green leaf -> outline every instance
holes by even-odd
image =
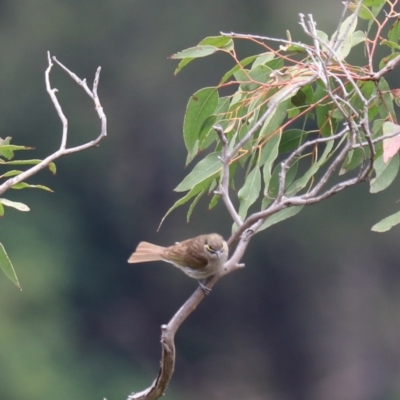
[[[351,151],[350,151],[347,156],[343,165],[338,175],[342,175],[356,168],[357,167],[368,157],[369,153],[369,149],[355,149]]]
[[[398,43],[400,36],[400,21],[397,19],[395,23],[392,26],[389,31],[388,36],[389,41],[393,42]]]
[[[18,189],[32,188],[41,189],[47,191],[52,192],[54,191],[45,186],[41,185],[32,185],[25,182],[21,182],[12,186],[12,187],[10,188],[20,190]]]
[[[11,170],[2,175],[0,177],[1,178],[9,177],[18,175],[24,171],[18,170]]]
[[[0,155],[9,160],[13,158],[14,156],[14,151],[23,150],[30,150],[34,149],[32,147],[22,146],[7,144],[1,144],[0,147]]]
[[[279,147],[279,154],[281,154],[292,151],[298,148],[303,142],[307,135],[307,134],[304,130],[298,129],[291,129],[283,132]]]
[[[336,32],[332,35],[331,42],[331,46],[335,40],[335,44],[339,42],[341,43],[336,53],[340,60],[344,60],[348,55],[350,51],[353,46],[352,39],[353,41],[352,35],[357,25],[357,18],[355,15],[351,15],[345,19],[339,28],[338,33]]]
[[[394,110],[393,102],[393,98],[391,92],[390,93],[390,88],[386,80],[383,77],[379,80],[378,84],[378,88],[380,93],[381,100],[379,103],[379,112],[382,118],[385,119],[390,115],[393,119],[394,120],[396,120],[396,114]]]
[[[194,208],[197,204],[200,199],[207,191],[206,189],[203,189],[195,198],[191,204],[188,211],[187,216],[187,222],[191,221],[190,220],[191,215],[194,209]]]
[[[336,131],[337,123],[336,119],[331,118],[332,106],[331,104],[321,104],[316,107],[317,124],[323,137],[331,136]]]
[[[265,222],[263,223],[259,229],[259,231],[261,231],[275,224],[291,217],[299,213],[303,207],[304,206],[294,206],[283,209],[267,218]]]
[[[41,163],[43,160],[38,159],[22,160],[5,161],[0,159],[0,164],[5,165],[35,165]],[[54,175],[56,171],[56,167],[54,163],[52,162],[47,165],[47,167]]]
[[[215,124],[217,119],[216,115],[210,115],[204,121],[200,130],[198,142],[198,146],[199,150],[203,150],[210,146],[217,138],[218,136],[213,128]]]
[[[360,86],[360,89],[362,93],[365,97],[369,98],[374,94],[376,93],[376,87],[374,82],[370,81],[365,81],[367,82],[362,82]]]
[[[280,181],[281,164],[277,164],[274,169],[271,176],[269,186],[265,187],[264,194],[264,198],[262,204],[262,209],[266,209],[266,208],[276,197],[278,193]],[[296,194],[298,190],[293,187],[292,184],[297,174],[298,166],[298,160],[295,160],[292,165],[290,165],[289,169],[286,174],[285,185],[284,189],[286,196],[291,196]]]
[[[279,133],[271,137],[264,146],[261,152],[260,165],[263,165],[263,174],[264,184],[265,190],[264,188],[264,193],[268,193],[267,192],[271,177],[271,172],[273,164],[277,157],[280,151],[278,151],[281,138],[281,134]]]
[[[275,59],[275,54],[272,52],[268,52],[266,53],[265,53],[258,55],[256,59],[252,65],[252,69],[260,65],[264,65]]]
[[[175,202],[172,207],[171,206],[163,217],[159,225],[157,230],[159,230],[162,224],[168,215],[174,210],[187,202],[192,198],[197,195],[201,192],[204,191],[211,182],[213,178],[209,178],[211,179],[206,180],[195,186],[184,196]]]
[[[365,42],[366,38],[366,36],[364,32],[360,31],[357,31],[352,34],[352,47],[356,46],[357,44]]]
[[[256,89],[261,85],[266,83],[270,78],[270,76],[272,69],[265,65],[259,65],[248,72],[248,76],[245,77],[247,83],[240,86],[243,91],[252,91]]]
[[[196,165],[193,169],[182,181],[174,190],[180,192],[190,190],[202,182],[212,177],[215,177],[222,169],[222,165],[219,159],[219,153],[210,153]]]
[[[381,135],[383,131],[383,125],[385,122],[385,120],[383,119],[375,119],[372,126],[372,136],[373,138],[377,137]]]
[[[392,49],[397,50],[399,50],[400,49],[400,45],[398,43],[391,41],[386,40],[382,40],[380,44],[383,45],[385,45]]]
[[[4,198],[0,198],[0,203],[4,204],[3,205],[17,209],[17,210],[25,212],[30,211],[29,207],[23,203],[12,201]]]
[[[209,204],[208,209],[209,210],[213,209],[217,204],[221,196],[219,194],[215,193],[212,198]]]
[[[52,162],[48,164],[47,168],[49,168],[49,169],[53,174],[54,176],[56,173],[56,166],[54,162]]]
[[[266,65],[273,70],[279,70],[283,68],[284,63],[283,59],[279,57],[280,58],[275,58],[270,61],[266,62],[265,66]]]
[[[363,3],[366,7],[377,7],[386,3],[386,0],[364,0]]]
[[[177,67],[174,71],[174,76],[175,76],[187,65],[196,58],[184,58],[179,62]]]
[[[318,37],[324,46],[326,51],[327,47],[328,49],[329,44],[329,40],[328,36],[325,32],[318,30],[316,31],[317,35],[317,39]]]
[[[280,127],[287,114],[287,111],[289,107],[290,102],[290,98],[282,101],[269,116],[264,122],[260,132],[260,138],[267,138],[271,134],[277,131]]]
[[[0,144],[0,152],[4,151],[5,150],[10,150],[14,151],[23,150],[31,150],[35,148],[31,147],[19,145],[4,144]]]
[[[2,204],[0,202],[0,217],[2,217],[3,216],[5,211],[4,212],[4,208]]]
[[[306,103],[307,98],[306,93],[301,90],[303,89],[299,89],[296,94],[291,97],[291,101],[293,105],[297,107],[301,107],[305,105]]]
[[[200,45],[211,45],[216,47],[222,49],[230,51],[234,49],[234,46],[233,41],[230,37],[224,36],[211,36],[203,39],[199,44]]]
[[[12,264],[5,250],[4,246],[0,243],[0,267],[8,278],[21,290],[22,290],[19,281]]]
[[[191,59],[208,56],[220,50],[216,47],[211,45],[197,45],[197,46],[189,48],[186,49],[180,52],[178,52],[174,54],[169,57],[171,59],[180,59],[191,58]]]
[[[308,170],[301,178],[297,179],[294,183],[293,189],[297,192],[306,186],[311,177],[314,176],[321,166],[325,163],[326,159],[330,156],[330,153],[334,144],[334,141],[331,141],[327,142],[324,150],[323,153],[319,159],[314,162]]]
[[[251,63],[259,56],[256,55],[252,55],[254,56],[250,56],[240,61],[239,64],[236,65],[227,72],[225,73],[221,79],[220,84],[224,83],[233,75],[238,71],[244,67]]]
[[[256,165],[246,178],[243,187],[239,190],[238,195],[240,202],[239,210],[239,214],[244,220],[248,210],[248,209],[258,198],[260,193],[261,187],[261,175],[260,170],[258,165]]]
[[[387,64],[388,63],[392,60],[396,58],[400,55],[400,53],[398,52],[393,51],[391,54],[386,57],[382,58],[382,59],[379,63],[379,69],[383,69]],[[382,77],[381,80],[383,79]]]
[[[373,20],[374,18],[374,16],[370,9],[363,4],[359,10],[358,15],[361,19],[368,20]],[[353,12],[355,12],[357,8],[357,3],[348,3],[348,8]]]
[[[174,72],[175,75],[180,72],[181,69],[189,63],[196,58],[205,57],[223,49],[229,51],[233,50],[233,41],[231,38],[222,36],[218,36],[214,37],[208,37],[202,40],[197,46],[189,48],[180,52],[176,53],[169,57],[171,59],[182,59],[178,66]]]
[[[374,225],[371,229],[372,231],[379,232],[385,232],[389,230],[394,226],[400,223],[400,211],[397,212],[385,218]]]
[[[222,118],[226,118],[225,114],[229,109],[230,101],[230,97],[223,97],[218,99],[218,104],[215,110],[214,114],[206,118],[202,125],[199,135],[198,143],[199,151],[201,151],[209,147],[212,143],[218,139],[218,136],[216,132],[213,128],[214,124],[219,124],[225,132],[228,122],[228,120]]]
[[[374,162],[374,168],[376,175],[370,182],[370,192],[375,193],[379,192],[387,188],[394,180],[397,175],[399,168],[399,157],[397,153],[387,164],[383,160],[383,156],[378,157]]]
[[[198,91],[192,95],[188,103],[184,120],[183,130],[185,143],[188,153],[186,164],[188,164],[194,157],[197,153],[198,149],[198,140],[203,124],[208,117],[213,114],[218,104],[218,92],[216,88],[212,87],[210,88],[205,88]]]

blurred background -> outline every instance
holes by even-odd
[[[164,245],[213,230],[228,237],[231,223],[222,204],[209,213],[206,202],[200,202],[189,225],[185,220],[187,208],[178,209],[169,216],[158,234],[156,229],[164,213],[180,196],[172,191],[192,167],[184,168],[186,155],[182,138],[183,117],[189,96],[202,87],[215,85],[231,65],[230,59],[217,56],[195,61],[175,78],[172,74],[177,64],[166,57],[221,31],[285,37],[287,28],[295,39],[307,41],[298,24],[298,12],[313,14],[320,30],[332,33],[343,10],[341,1],[247,0],[157,1],[153,0],[87,1],[38,0],[34,2],[3,0],[0,4],[0,137],[12,136],[14,143],[36,147],[27,157],[42,158],[59,147],[61,124],[45,90],[44,74],[48,50],[82,78],[92,81],[97,66],[102,65],[99,93],[109,124],[109,135],[98,148],[59,159],[56,177],[46,170],[30,179],[29,183],[50,185],[54,194],[38,190],[8,191],[4,197],[30,205],[29,214],[6,209],[0,236],[17,270],[23,289],[20,293],[4,276],[0,276],[0,399],[9,400],[125,399],[130,392],[142,390],[150,384],[158,371],[160,352],[160,325],[167,322],[198,284],[167,264],[128,265],[126,260],[141,239]],[[328,400],[400,400],[400,304],[399,227],[385,234],[371,233],[370,226],[398,209],[399,191],[396,184],[385,193],[371,196],[366,183],[304,210],[297,216],[270,228],[254,238],[245,256],[246,268],[221,280],[177,333],[177,369],[165,399]],[[100,125],[88,96],[60,70],[54,67],[51,78],[70,123],[69,144],[74,145],[96,138]],[[389,79],[394,86],[399,75],[395,73]],[[255,51],[243,48],[241,55]]]

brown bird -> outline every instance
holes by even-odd
[[[226,242],[221,235],[214,233],[199,236],[184,241],[168,247],[164,247],[146,242],[140,242],[136,250],[127,261],[130,263],[135,263],[155,261],[164,261],[172,264],[183,271],[188,276],[198,280],[204,279],[217,273],[227,260],[228,256],[228,247]],[[203,285],[199,280],[199,284],[206,293],[211,290]]]

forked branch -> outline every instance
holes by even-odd
[[[52,59],[48,51],[48,65],[45,74],[46,89],[62,123],[62,131],[60,148],[37,164],[17,175],[8,179],[0,185],[0,195],[13,186],[24,181],[42,169],[46,168],[50,163],[62,156],[73,153],[82,151],[98,145],[107,135],[107,119],[100,102],[98,95],[98,89],[101,67],[97,67],[92,90],[86,85],[86,80],[82,80],[75,74],[62,64],[54,57]],[[74,147],[67,148],[68,130],[68,121],[56,96],[57,89],[51,87],[50,78],[50,73],[54,65],[53,61],[59,65],[65,71],[66,71],[73,80],[80,85],[94,102],[95,109],[101,122],[100,134],[95,139]]]

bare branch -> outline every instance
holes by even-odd
[[[97,70],[93,90],[88,89],[85,81],[80,80],[77,76],[60,63],[53,56],[53,60],[62,68],[79,84],[84,88],[87,94],[91,97],[95,104],[95,108],[101,121],[101,130],[99,135],[96,139],[75,147],[67,148],[68,128],[68,121],[56,96],[57,89],[51,87],[50,79],[50,75],[53,65],[49,51],[48,54],[48,66],[45,72],[45,77],[46,89],[61,121],[62,125],[62,135],[59,149],[44,159],[39,163],[33,166],[20,174],[8,179],[0,185],[0,195],[16,184],[22,182],[42,169],[47,167],[51,162],[64,155],[84,150],[88,148],[96,146],[107,134],[107,120],[99,100],[97,93],[97,88],[99,80],[100,70],[100,66]]]
[[[229,169],[230,161],[228,157],[228,142],[226,137],[221,126],[217,125],[213,127],[216,132],[220,138],[222,145],[222,155],[220,158],[223,165],[223,172],[222,179],[219,186],[218,190],[215,191],[215,193],[220,194],[224,202],[227,209],[233,220],[237,225],[237,226],[241,226],[243,222],[242,221],[233,204],[229,195],[229,182],[230,176]]]

